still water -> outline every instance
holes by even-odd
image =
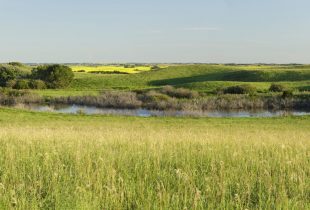
[[[100,114],[105,115],[112,115],[135,116],[145,117],[158,116],[158,117],[165,116],[170,116],[185,117],[189,116],[194,117],[219,117],[217,118],[226,117],[271,117],[286,116],[290,115],[293,116],[297,116],[310,115],[310,110],[306,111],[299,111],[295,110],[291,111],[283,110],[278,111],[266,110],[227,110],[193,111],[177,111],[169,110],[163,111],[157,110],[135,109],[115,109],[101,108],[89,106],[71,105],[42,105],[33,104],[29,105],[18,105],[17,108],[21,108],[41,112],[52,112],[56,113],[77,114],[96,115]]]

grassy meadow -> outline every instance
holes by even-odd
[[[100,116],[68,115],[32,112],[0,108],[0,209],[310,209],[310,141],[310,117],[302,117],[234,119],[184,118],[151,118]]]
[[[76,72],[74,80],[70,87],[62,90],[41,90],[37,91],[39,94],[49,96],[85,95],[90,94],[97,94],[102,90],[138,90],[159,88],[168,85],[185,88],[211,94],[218,88],[244,84],[249,84],[255,87],[262,92],[267,91],[271,83],[277,83],[282,84],[296,91],[310,90],[310,65],[214,65],[202,64],[200,65],[174,65],[158,70],[152,70],[142,71],[136,74],[95,74],[84,72]],[[73,67],[74,72],[83,67]]]

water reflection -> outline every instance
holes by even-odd
[[[219,110],[205,111],[175,111],[171,110],[165,111],[154,110],[138,109],[132,109],[134,110],[126,109],[115,109],[101,108],[89,106],[71,105],[40,105],[33,104],[29,105],[18,105],[17,108],[22,108],[34,111],[45,112],[50,112],[72,114],[81,114],[92,115],[96,114],[109,115],[115,115],[134,116],[147,117],[156,116],[160,117],[165,116],[171,116],[184,117],[188,116],[197,117],[215,117],[219,118],[224,117],[269,117],[286,116],[290,115],[295,116],[310,115],[310,111],[288,111],[280,110],[282,111],[260,110],[250,110],[252,111],[237,110],[229,111],[225,110],[217,111]]]

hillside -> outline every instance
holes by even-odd
[[[154,71],[145,72],[137,74],[121,75],[107,75],[83,73],[76,73],[76,78],[69,89],[72,90],[91,90],[114,89],[134,89],[157,88],[166,85],[179,86],[206,92],[210,91],[218,87],[226,86],[248,82],[252,83],[259,88],[265,89],[273,82],[280,82],[294,88],[302,88],[309,89],[310,83],[310,66],[236,66],[214,65],[185,65],[181,66],[171,66],[165,69]]]

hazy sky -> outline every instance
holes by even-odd
[[[0,62],[14,61],[29,62],[218,62],[222,63],[231,62],[241,63],[266,62],[289,63],[289,62],[310,63],[310,0],[0,0]]]

